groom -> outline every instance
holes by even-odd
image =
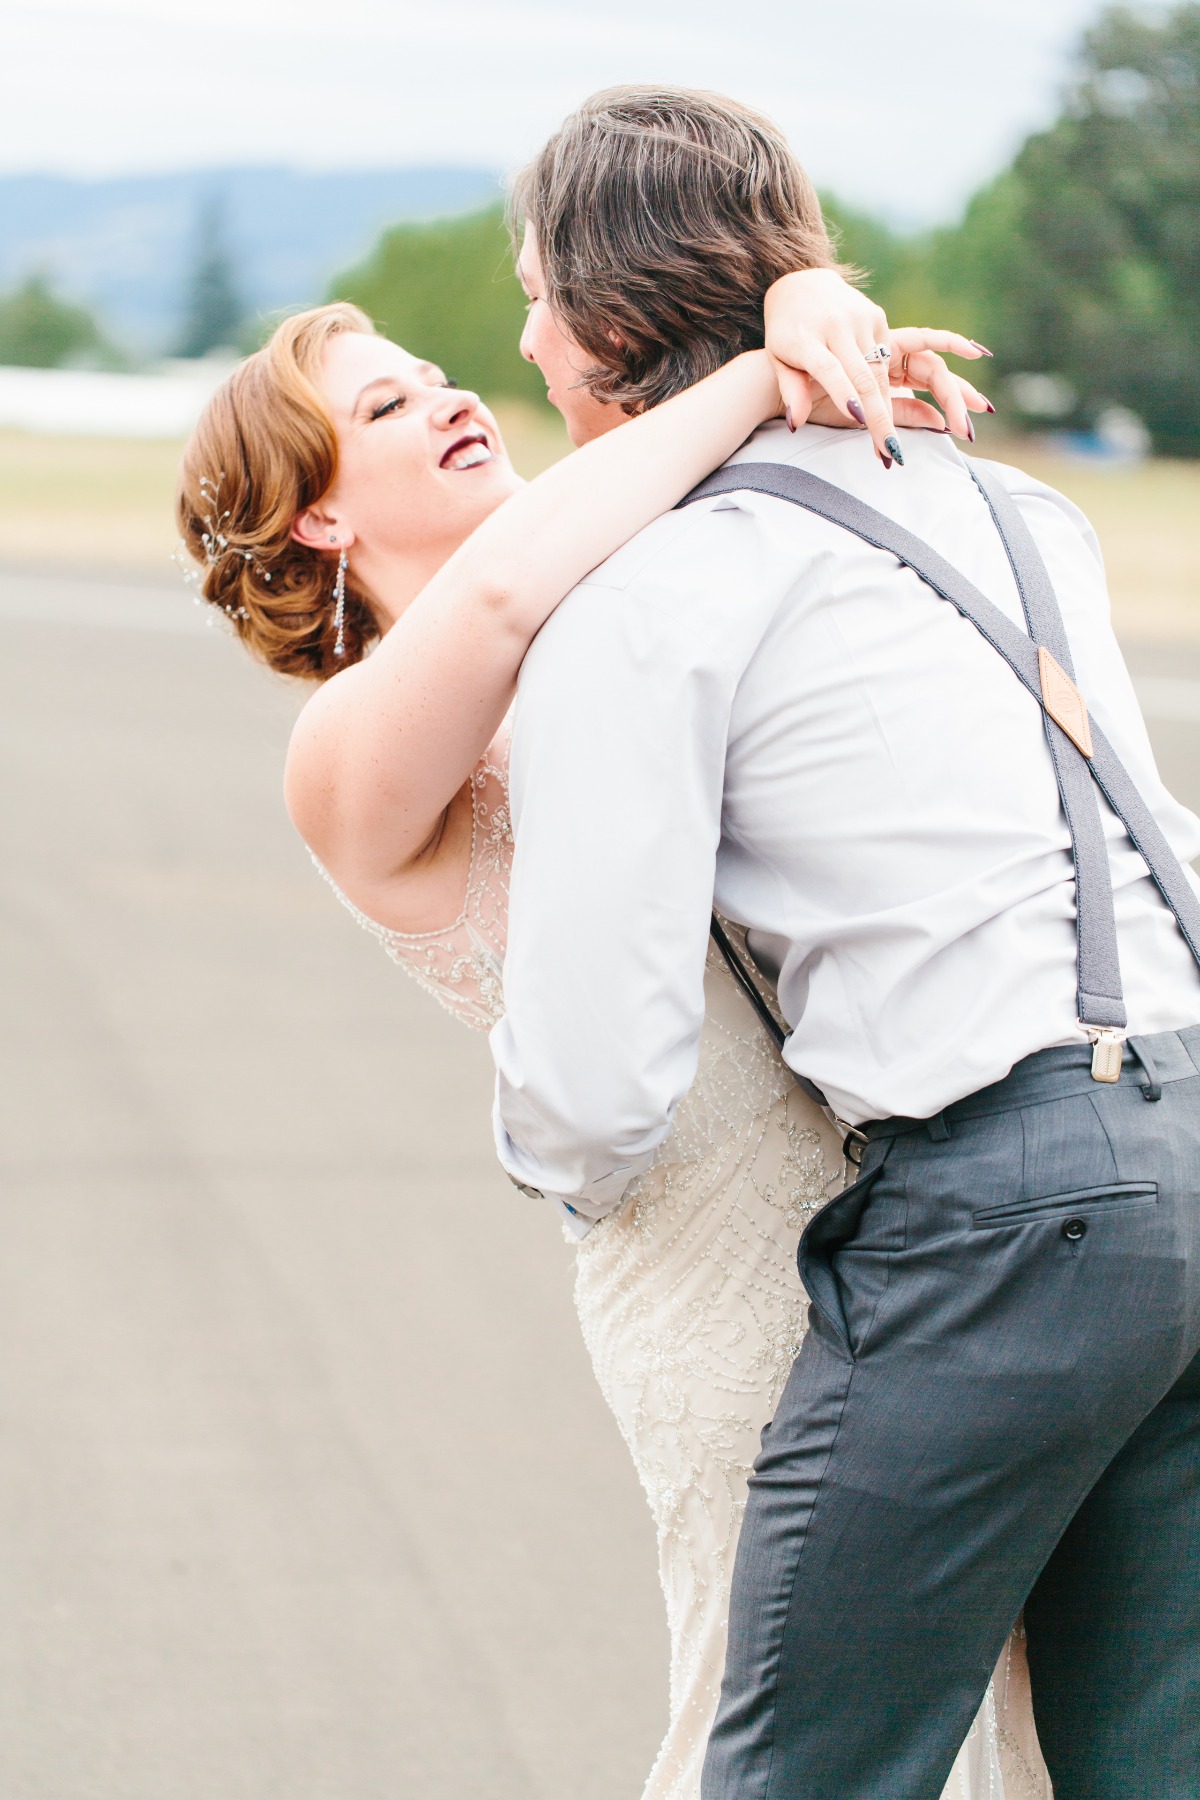
[[[1200,1794],[1200,981],[1200,903],[1180,864],[1200,852],[1200,826],[1164,792],[1111,630],[1095,539],[1073,506],[1017,471],[964,463],[943,436],[906,433],[903,466],[887,471],[861,433],[765,426],[690,504],[657,521],[581,584],[540,633],[523,670],[511,759],[516,847],[505,980],[508,1014],[494,1034],[499,1155],[517,1185],[560,1202],[585,1231],[651,1162],[694,1071],[710,905],[747,926],[758,957],[777,972],[788,1062],[842,1121],[859,1178],[809,1225],[800,1249],[812,1324],[756,1466],[738,1554],[725,1685],[704,1772],[704,1800],[937,1800],[1012,1622],[1024,1607],[1037,1721],[1057,1800],[1180,1800]],[[768,124],[711,95],[631,89],[597,96],[566,122],[523,180],[524,274],[536,301],[526,340],[580,441],[676,390],[746,344],[799,174]],[[1152,876],[1096,782],[1136,833]]]

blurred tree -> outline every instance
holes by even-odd
[[[894,324],[944,324],[947,299],[938,280],[932,250],[934,234],[904,235],[895,231],[885,223],[842,202],[835,195],[821,195],[822,207],[840,258],[862,272],[864,289],[885,308]]]
[[[1144,418],[1160,451],[1195,455],[1200,449],[1200,372],[1195,349],[1200,328],[1200,5],[1188,4],[1155,21],[1117,8],[1087,38],[1085,75],[1075,104],[1053,134],[1032,140],[1016,169],[1024,188],[1025,282],[1034,268],[1043,271],[1044,360],[1031,366],[1061,373],[1094,402],[1119,401]]]
[[[44,274],[33,274],[16,290],[0,297],[0,364],[37,367],[57,367],[74,364],[113,367],[121,360],[104,338],[91,314],[85,309],[62,300],[53,293]]]
[[[1112,405],[1129,408],[1146,422],[1159,453],[1200,455],[1200,88],[1200,3],[1189,2],[1150,16],[1120,6],[1107,11],[1083,38],[1078,79],[1056,124],[1026,141],[1011,167],[973,197],[959,225],[906,239],[830,198],[829,216],[841,230],[841,254],[868,271],[867,288],[897,322],[935,324],[958,329],[989,344],[1005,372],[1053,376],[1067,399],[1071,423],[1089,426]]]
[[[1058,123],[1027,141],[1011,170],[973,199],[954,244],[956,296],[976,320],[971,332],[989,343],[1010,369],[1065,377],[1077,396],[1076,422],[1087,423],[1112,403],[1129,408],[1145,421],[1160,453],[1200,454],[1200,107],[1200,3],[1147,17],[1120,6],[1107,12],[1084,38],[1081,76]]]
[[[185,358],[199,358],[216,349],[237,347],[245,311],[237,292],[226,237],[224,206],[221,198],[215,197],[205,203],[198,218],[195,257],[187,299],[185,323],[177,354]]]
[[[545,402],[545,384],[538,371],[519,356],[518,344],[524,321],[525,300],[515,274],[503,209],[498,205],[480,213],[423,224],[403,225],[385,232],[366,261],[333,282],[328,298],[351,300],[363,308],[386,334],[413,352],[437,362],[450,377],[484,395]]]

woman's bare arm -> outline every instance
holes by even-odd
[[[527,647],[561,599],[597,564],[675,503],[779,407],[778,386],[765,351],[741,355],[696,386],[570,455],[502,504],[468,539],[405,611],[371,657],[328,682],[306,705],[293,734],[284,782],[288,808],[300,833],[349,896],[371,916],[409,930],[407,899],[435,859],[449,807],[504,720]],[[461,859],[462,834],[453,832],[454,860]]]
[[[470,822],[452,809],[455,798],[497,730],[510,703],[523,654],[561,599],[589,570],[669,507],[780,407],[780,388],[800,424],[817,400],[821,422],[866,424],[878,449],[891,431],[889,377],[932,390],[953,429],[970,432],[968,412],[990,404],[962,378],[952,375],[936,351],[974,358],[989,354],[969,340],[929,331],[890,332],[884,314],[830,270],[806,271],[782,278],[766,297],[767,351],[743,355],[685,393],[599,439],[542,475],[485,522],[417,597],[374,654],[321,689],[300,716],[287,761],[286,802],[301,833],[335,877],[367,913],[400,929],[418,929],[459,900]],[[907,425],[941,426],[941,414],[913,398],[895,401],[895,416]],[[873,343],[893,340],[892,368],[863,359]],[[419,888],[425,918],[421,926],[409,922]]]

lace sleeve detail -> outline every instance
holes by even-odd
[[[352,917],[379,942],[389,957],[468,1027],[489,1031],[503,1014],[502,968],[507,934],[507,915],[513,844],[507,782],[507,743],[480,761],[472,775],[472,848],[463,908],[458,917],[445,927],[418,935],[399,932],[372,920],[350,901],[315,857],[316,866]]]

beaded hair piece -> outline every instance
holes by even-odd
[[[220,488],[225,475],[222,471],[215,480],[207,476],[198,478],[203,503],[209,509],[199,515],[205,528],[199,535],[205,564],[209,570],[219,567],[227,556],[239,557],[254,566],[255,571],[266,583],[271,581],[271,572],[255,562],[254,552],[239,545],[229,537],[226,527],[232,516],[230,509],[221,507]],[[199,589],[201,576],[184,545],[173,558],[182,568],[185,581],[195,589]],[[245,608],[226,604],[220,609],[231,618],[249,619],[249,613]],[[198,605],[204,602],[198,590],[193,596]]]

